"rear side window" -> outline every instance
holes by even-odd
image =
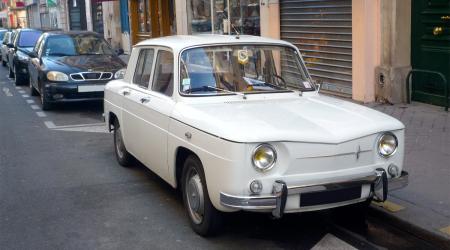
[[[20,33],[19,37],[18,46],[21,47],[34,47],[38,39],[42,33],[43,32],[37,31],[24,31]]]
[[[170,51],[159,50],[156,64],[154,76],[154,80],[152,86],[152,90],[163,94],[168,96],[172,96],[173,90],[173,69],[174,65],[173,60],[173,55]]]
[[[136,70],[133,79],[133,83],[145,88],[148,88],[152,67],[153,66],[154,50],[152,49],[142,49],[139,54]]]

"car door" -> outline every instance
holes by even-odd
[[[30,77],[30,81],[33,86],[37,89],[39,89],[38,82],[38,74],[40,67],[41,61],[40,59],[42,48],[45,42],[45,35],[42,35],[37,42],[33,50],[34,54],[38,56],[30,59],[29,67],[28,68]]]
[[[173,101],[170,97],[152,90],[149,86],[152,86],[153,73],[155,66],[155,60],[159,60],[155,56],[160,54],[161,49],[153,48],[140,48],[137,61],[137,64],[132,81],[127,92],[124,96],[123,107],[123,119],[122,124],[125,137],[124,139],[128,150],[136,157],[154,172],[164,178],[167,176],[167,139],[168,117],[174,105]],[[173,61],[171,66],[173,69]],[[173,79],[171,84],[173,85]]]

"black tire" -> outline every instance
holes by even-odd
[[[14,71],[13,73],[12,69],[10,64],[8,68],[9,68],[9,78],[14,78]]]
[[[27,77],[21,74],[16,72],[15,75],[15,85],[18,86],[22,85],[26,85],[27,81]]]
[[[45,88],[42,88],[40,93],[40,97],[42,105],[42,110],[47,111],[45,110],[50,110],[52,108],[52,104],[48,101],[48,98],[44,89]]]
[[[30,76],[29,80],[30,96],[37,96],[39,93],[37,91],[34,87],[31,80],[31,78]]]
[[[2,60],[2,66],[4,67],[8,66],[7,65],[6,61]]]
[[[210,200],[206,183],[204,171],[201,163],[199,159],[193,155],[186,158],[184,163],[181,182],[184,205],[192,228],[196,233],[204,237],[217,235],[223,223],[223,214],[214,207]],[[203,196],[203,202],[201,201]]]
[[[120,165],[124,167],[129,167],[131,164],[133,159],[132,155],[128,152],[124,144],[119,122],[118,123],[117,118],[114,122],[114,146],[116,158]]]

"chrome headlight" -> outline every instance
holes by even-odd
[[[124,69],[121,69],[117,71],[114,75],[114,79],[123,79],[125,75],[126,71],[125,67]]]
[[[47,79],[51,81],[55,81],[60,82],[65,81],[69,81],[69,78],[67,74],[61,72],[55,71],[51,71],[47,73]]]
[[[381,156],[386,158],[392,156],[396,151],[398,146],[398,142],[397,138],[394,134],[390,132],[386,132],[379,138],[378,143],[378,151]]]
[[[261,144],[257,146],[253,152],[252,157],[252,161],[253,165],[257,170],[262,172],[270,170],[274,165],[276,161],[277,157],[276,151],[275,150],[271,145],[267,144]]]

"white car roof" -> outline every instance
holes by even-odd
[[[219,35],[206,34],[202,35],[184,35],[168,36],[157,38],[150,39],[140,42],[134,46],[136,47],[143,46],[163,46],[171,48],[175,50],[179,51],[185,48],[196,46],[218,44],[240,44],[244,43],[251,44],[278,44],[291,46],[293,45],[285,41],[268,38],[257,36],[241,35],[237,38],[239,36],[233,35]]]

